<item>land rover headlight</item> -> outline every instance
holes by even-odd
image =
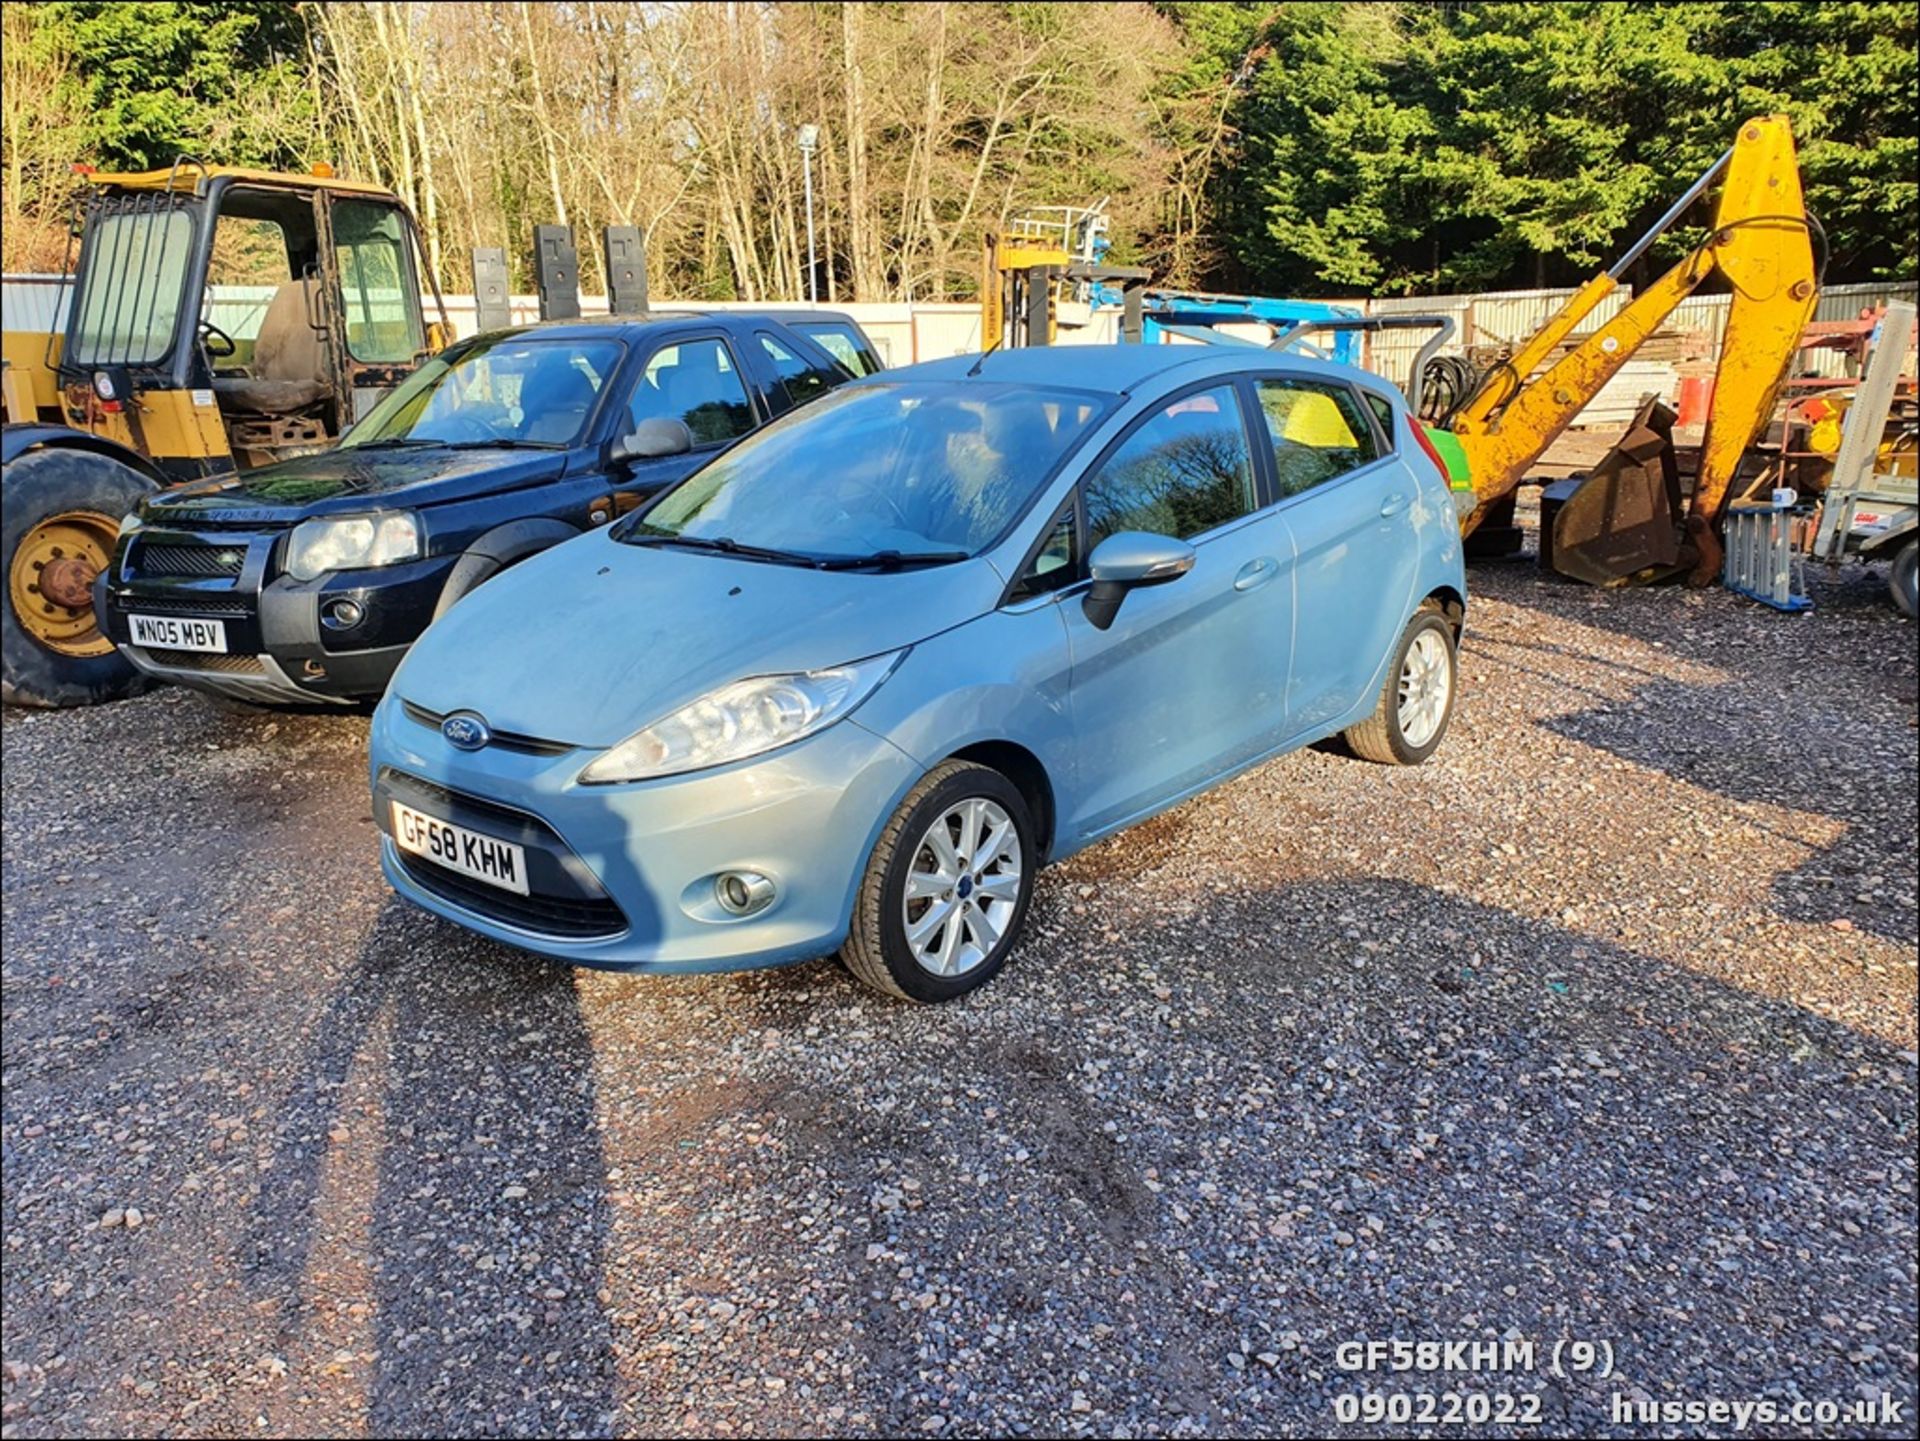
[[[891,674],[905,654],[901,650],[843,666],[802,673],[765,676],[731,682],[681,707],[603,753],[581,772],[582,784],[605,784],[654,778],[713,767],[771,751],[815,733],[853,711]]]
[[[420,528],[416,516],[405,511],[371,516],[360,516],[302,522],[291,531],[284,567],[293,578],[306,581],[334,571],[378,567],[418,558],[421,553]]]

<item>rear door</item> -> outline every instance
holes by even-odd
[[[1413,517],[1419,494],[1415,482],[1352,386],[1318,377],[1279,373],[1252,380],[1277,505],[1293,539],[1294,636],[1287,699],[1290,737],[1321,729],[1353,708],[1363,697],[1396,640],[1416,578],[1418,549]]]

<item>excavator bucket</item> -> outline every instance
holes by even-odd
[[[1574,579],[1602,587],[1655,580],[1689,562],[1681,543],[1682,505],[1672,434],[1675,414],[1657,399],[1645,401],[1626,433],[1584,479],[1549,486],[1542,502],[1540,563]]]

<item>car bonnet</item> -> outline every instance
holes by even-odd
[[[564,470],[568,456],[559,451],[453,450],[432,447],[381,449],[345,447],[249,472],[188,485],[151,499],[143,512],[150,523],[192,526],[195,522],[289,524],[312,517],[467,500],[548,483]]]
[[[1004,587],[998,573],[982,559],[894,572],[832,572],[671,548],[619,543],[602,530],[546,551],[484,584],[438,620],[408,653],[389,693],[432,712],[476,711],[495,729],[593,749],[610,746],[704,693],[740,678],[826,668],[905,647],[993,609]]]

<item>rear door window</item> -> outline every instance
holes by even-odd
[[[1395,426],[1394,411],[1391,402],[1384,397],[1372,391],[1362,390],[1361,393],[1366,404],[1373,413],[1379,425],[1379,434],[1385,438],[1386,449],[1390,451],[1394,449]]]
[[[756,332],[757,338],[772,365],[787,403],[796,406],[816,398],[830,390],[847,378],[826,366],[795,354],[768,333]]]
[[[1374,431],[1348,388],[1300,380],[1275,378],[1256,381],[1259,403],[1275,462],[1276,499],[1287,499],[1379,458]]]
[[[1256,507],[1251,457],[1237,393],[1232,385],[1225,384],[1171,401],[1133,432],[1083,485],[1090,550],[1110,534],[1132,530],[1188,539],[1253,512]]]
[[[715,336],[684,340],[661,348],[649,361],[629,406],[633,426],[651,418],[681,419],[693,434],[695,446],[728,442],[751,431],[757,422],[738,364],[725,342]]]

